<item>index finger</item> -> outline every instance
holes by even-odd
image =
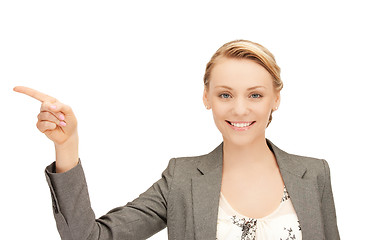
[[[42,102],[47,101],[53,102],[57,100],[56,99],[50,96],[40,92],[34,89],[22,86],[15,86],[13,90],[17,92],[22,93],[38,100]]]

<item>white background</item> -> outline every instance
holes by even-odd
[[[0,1],[0,132],[1,136],[0,215],[2,239],[59,239],[53,216],[49,190],[44,177],[44,168],[54,160],[54,148],[52,143],[36,129],[36,118],[40,105],[38,101],[11,91],[15,85],[26,85],[53,96],[72,107],[79,121],[80,154],[88,182],[93,209],[98,217],[115,207],[123,205],[135,198],[157,180],[171,157],[201,155],[213,150],[223,139],[214,124],[211,111],[206,111],[202,102],[203,78],[205,65],[214,52],[225,42],[236,39],[247,39],[260,43],[273,52],[281,68],[284,86],[281,105],[267,131],[267,137],[286,152],[326,159],[329,163],[340,234],[343,239],[365,239],[370,233],[371,197],[370,193],[372,159],[370,155],[371,123],[371,71],[372,38],[370,33],[372,18],[366,1],[326,1],[301,3],[297,1],[230,1],[71,1],[12,1]],[[152,239],[166,239],[166,230],[155,235]]]

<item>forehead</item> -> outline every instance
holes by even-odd
[[[225,57],[218,60],[213,68],[211,72],[210,81],[210,87],[214,88],[214,87],[223,85],[232,88],[248,88],[256,86],[264,86],[269,89],[273,88],[273,79],[269,72],[265,68],[259,64],[252,60],[244,59],[239,59],[227,58]]]

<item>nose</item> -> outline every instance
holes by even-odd
[[[250,109],[250,107],[248,101],[242,98],[236,98],[234,102],[233,103],[233,113],[237,115],[247,115],[249,113]]]

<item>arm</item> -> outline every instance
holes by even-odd
[[[330,170],[328,164],[325,160],[323,160],[325,177],[325,181],[324,186],[321,203],[324,226],[325,236],[327,240],[339,240],[340,238],[337,225],[336,213],[335,209],[333,196],[331,184],[330,174]]]
[[[87,186],[82,166],[80,161],[77,166],[66,172],[62,173],[52,173],[55,167],[54,163],[48,166],[45,171],[48,184],[50,188],[53,202],[54,214],[56,221],[58,230],[63,240],[118,239],[146,239],[161,230],[166,226],[167,218],[167,201],[172,181],[175,164],[175,159],[170,159],[168,167],[162,172],[162,178],[155,183],[145,192],[141,194],[138,198],[124,206],[113,209],[105,215],[95,220],[95,214],[91,208]]]
[[[114,209],[107,214],[96,220],[93,210],[91,208],[87,186],[83,170],[78,157],[78,143],[77,120],[71,108],[52,97],[30,88],[18,86],[14,88],[14,91],[25,94],[42,102],[41,108],[38,117],[37,128],[55,143],[56,155],[56,162],[46,168],[46,176],[52,195],[54,214],[57,224],[58,230],[63,240],[114,239],[144,239],[149,237],[166,226],[167,212],[167,203],[170,186],[175,165],[175,160],[170,162],[168,168],[164,171],[161,179],[136,199],[125,206]]]

